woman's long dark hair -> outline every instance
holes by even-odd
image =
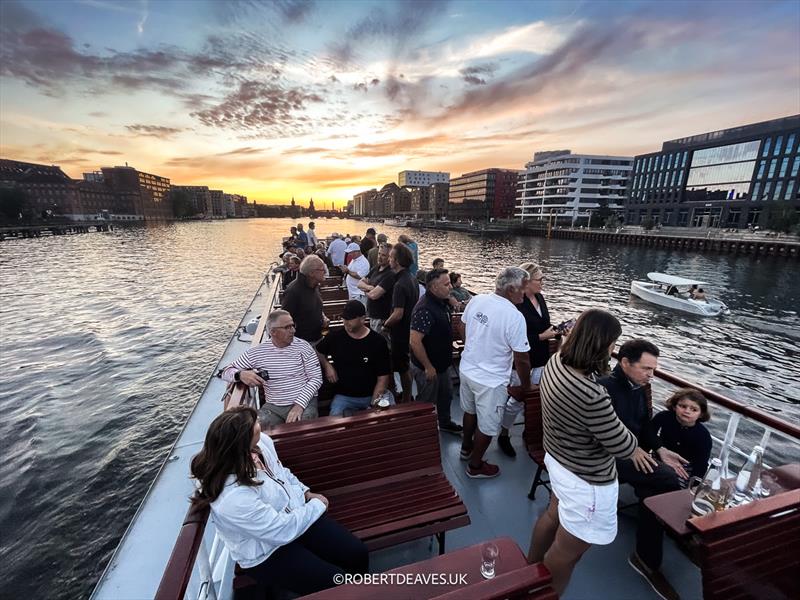
[[[224,412],[214,419],[207,432],[203,448],[191,461],[191,474],[198,480],[200,487],[191,498],[192,502],[196,509],[204,508],[217,499],[224,487],[229,475],[234,474],[239,484],[253,486],[262,484],[256,480],[256,468],[251,455],[251,447],[254,426],[258,417],[256,409],[246,406],[238,406]]]
[[[618,339],[622,332],[622,328],[617,318],[605,311],[597,309],[591,309],[583,312],[578,319],[576,324],[561,348],[560,353],[563,364],[574,368],[587,375],[594,373],[605,373],[609,372],[610,345]]]

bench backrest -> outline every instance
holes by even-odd
[[[688,522],[689,528],[695,532],[695,540],[699,545],[699,557],[702,574],[703,596],[705,600],[751,598],[800,598],[800,494],[800,490],[791,490],[755,502],[701,518],[692,519]]]
[[[425,403],[412,403],[389,408],[383,411],[368,410],[351,417],[323,417],[310,421],[274,427],[270,432],[279,456],[300,480],[313,489],[322,493],[343,493],[397,480],[441,472],[440,450],[436,416],[433,405]]]

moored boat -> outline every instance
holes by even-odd
[[[385,225],[397,227],[406,227],[409,225],[409,221],[407,220],[391,218],[392,219],[385,219],[383,222]]]
[[[722,301],[712,298],[698,298],[692,297],[692,290],[707,285],[705,282],[656,272],[652,272],[647,274],[649,281],[635,281],[631,283],[630,293],[644,300],[664,307],[702,316],[718,316],[728,312],[728,308]]]

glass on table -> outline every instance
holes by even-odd
[[[481,566],[480,571],[482,576],[486,579],[490,579],[495,577],[495,571],[496,561],[499,554],[499,549],[493,542],[486,542],[481,547]]]

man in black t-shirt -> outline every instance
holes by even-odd
[[[412,381],[409,366],[409,341],[411,314],[419,298],[419,287],[414,277],[409,273],[408,268],[413,262],[414,258],[413,254],[409,247],[402,243],[396,243],[390,253],[390,266],[395,273],[396,278],[392,294],[392,311],[383,326],[389,331],[391,344],[392,364],[392,369],[400,374],[403,391],[402,396],[402,402],[410,402],[412,398],[411,391]]]
[[[418,392],[416,401],[436,402],[439,430],[457,434],[462,433],[462,427],[451,421],[450,407],[452,396],[452,382],[449,369],[452,363],[452,336],[451,313],[448,300],[451,288],[448,270],[435,268],[428,272],[425,279],[426,293],[413,309],[410,326],[411,368]]]
[[[330,416],[341,416],[347,413],[368,408],[373,400],[382,395],[387,389],[391,373],[389,352],[385,339],[367,327],[365,323],[366,312],[363,303],[357,300],[351,300],[345,306],[342,316],[345,328],[329,333],[316,347],[325,378],[333,384],[335,393],[330,409]]]
[[[392,246],[384,243],[378,248],[377,265],[371,269],[367,275],[359,281],[358,287],[365,292],[367,299],[367,314],[370,324],[370,328],[378,333],[382,333],[384,323],[391,313],[392,296],[395,279],[395,274],[389,265],[389,256]]]

